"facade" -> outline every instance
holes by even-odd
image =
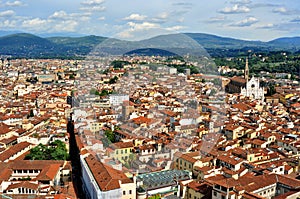
[[[259,79],[254,77],[253,77],[246,83],[246,87],[242,88],[241,91],[241,95],[243,95],[252,99],[254,99],[264,101],[264,88],[262,87],[260,87]]]
[[[225,198],[223,199],[244,198],[254,198],[245,195],[253,195],[257,198],[265,198],[270,199],[282,194],[293,193],[297,193],[295,198],[299,197],[300,193],[299,191],[300,185],[298,180],[287,177],[282,175],[274,174],[266,175],[252,176],[244,176],[236,180],[232,178],[223,178],[217,179],[221,176],[215,176],[207,180],[213,184],[213,188],[212,197],[214,199]]]
[[[111,94],[109,97],[110,104],[113,106],[117,106],[122,105],[124,101],[129,101],[129,95],[123,94]]]
[[[100,162],[91,155],[85,154],[80,157],[82,172],[83,189],[86,195],[86,199],[109,199],[113,198],[128,199],[134,199],[136,195],[136,185],[134,181],[130,179],[121,171],[115,169],[101,162]]]

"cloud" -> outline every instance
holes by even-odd
[[[158,16],[151,18],[153,19],[150,19],[151,22],[156,23],[165,23],[169,17],[170,15],[170,14],[166,12],[163,12],[157,15]]]
[[[19,1],[13,1],[11,2],[9,1],[5,3],[6,6],[17,7],[24,6],[25,4],[23,2]]]
[[[105,17],[104,16],[100,17],[97,19],[101,21],[105,20]]]
[[[171,31],[172,32],[181,30],[185,28],[185,26],[177,26],[179,25],[165,28],[167,31]]]
[[[221,10],[219,10],[220,13],[225,14],[233,14],[242,13],[246,13],[250,12],[250,8],[249,8],[246,6],[241,6],[237,4],[236,4],[232,7],[226,7]]]
[[[53,14],[48,17],[48,19],[57,20],[73,20],[82,21],[86,21],[90,19],[90,15],[92,14],[88,13],[71,13],[69,14],[62,10],[61,11],[57,11],[53,13]]]
[[[251,4],[253,2],[250,0],[233,0],[229,2],[232,4],[241,4],[239,5],[243,4],[243,5],[247,4]]]
[[[258,19],[254,17],[249,17],[245,19],[240,21],[233,24],[231,25],[234,26],[241,27],[245,27],[250,26],[258,22]]]
[[[292,23],[300,23],[300,16],[299,16],[295,18],[289,21]]]
[[[227,17],[225,16],[217,16],[215,17],[211,17],[207,20],[205,21],[208,23],[221,23],[227,21]]]
[[[64,11],[58,11],[54,12],[51,16],[48,17],[51,19],[65,19],[69,17],[68,14]]]
[[[68,21],[63,21],[59,23],[55,23],[54,26],[53,26],[51,31],[54,32],[72,32],[76,31],[76,27],[77,28],[79,24],[78,25],[78,21],[72,20],[66,20]]]
[[[87,1],[83,1],[81,4],[85,6],[90,6],[91,7],[100,5],[104,3],[106,1],[102,0],[85,0]]]
[[[136,21],[142,21],[146,19],[147,17],[147,16],[134,13],[129,16],[124,18],[123,20],[124,20],[133,21],[131,20]]]
[[[278,4],[266,3],[256,3],[254,4],[248,5],[249,8],[253,8],[254,10],[254,8],[269,7],[278,7],[282,6]]]
[[[264,24],[257,27],[260,29],[273,29],[277,26],[276,25],[272,23],[267,23],[269,24]]]
[[[81,2],[81,5],[84,6],[80,8],[80,10],[92,12],[101,12],[107,9],[106,8],[106,7],[102,4],[106,1],[102,0],[88,0]]]
[[[38,18],[34,18],[32,19],[24,20],[21,27],[26,28],[30,30],[41,30],[41,29],[45,31],[46,30],[48,29],[46,25],[47,25],[47,20],[42,19]]]
[[[161,24],[149,22],[138,22],[140,23],[134,22],[128,22],[125,26],[121,27],[119,27],[120,33],[116,34],[115,38],[125,39],[132,40],[137,40],[146,39],[159,35],[168,33],[168,34],[176,32],[185,28],[184,26],[177,26],[179,25],[165,27],[161,26]]]
[[[188,2],[180,2],[176,3],[171,4],[174,6],[181,7],[187,9],[191,9],[193,6],[193,4]]]
[[[29,30],[35,32],[40,32],[38,33],[45,32],[49,32],[47,33],[54,32],[75,32],[79,24],[80,23],[76,20],[69,20],[71,19],[63,20],[55,20],[48,18],[49,19],[45,19],[37,18],[27,19],[22,22],[21,26],[27,30]]]
[[[274,13],[278,13],[284,15],[290,15],[299,14],[300,10],[290,9],[289,9],[285,7],[277,7],[279,8],[275,8],[271,11]]]
[[[299,20],[298,18],[299,22],[296,22],[297,20],[297,18],[295,18],[296,20],[295,22],[287,22],[272,24],[273,23],[262,25],[264,26],[257,27],[261,29],[266,29],[274,31],[287,32],[289,33],[298,34],[300,30],[299,21],[300,23],[300,17]]]
[[[0,27],[3,28],[15,28],[17,25],[17,21],[15,20],[3,20],[5,21],[0,21]]]
[[[130,26],[131,30],[138,31],[143,30],[147,30],[155,28],[159,28],[159,25],[154,23],[146,22],[139,23],[131,22],[126,23]]]
[[[90,7],[81,7],[80,10],[94,12],[101,12],[106,10],[106,7],[104,6],[94,6]]]
[[[8,10],[0,12],[0,18],[6,18],[11,17],[15,15],[15,12],[12,10]]]

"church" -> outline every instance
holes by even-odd
[[[258,78],[252,77],[249,81],[249,69],[248,58],[246,58],[246,63],[244,73],[244,77],[238,77],[236,76],[231,78],[229,83],[226,87],[226,91],[230,93],[239,93],[244,96],[248,97],[251,99],[255,99],[259,100],[264,101],[264,88],[262,87],[260,87],[260,83]]]

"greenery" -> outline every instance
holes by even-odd
[[[148,197],[148,199],[161,199],[161,196],[158,194],[156,194],[156,195]]]
[[[29,114],[28,114],[27,118],[34,117],[34,113],[33,109],[31,109]]]
[[[119,77],[115,76],[114,77],[110,79],[107,83],[109,84],[113,84],[117,82],[118,78]]]
[[[109,91],[104,89],[100,92],[95,88],[92,88],[90,91],[90,95],[93,95],[106,96],[113,93],[113,91]]]
[[[65,143],[59,140],[54,140],[56,141],[52,142],[48,145],[39,144],[39,145],[31,149],[29,154],[24,158],[27,160],[67,160],[69,157],[67,149]]]
[[[111,66],[113,66],[113,68],[118,69],[123,68],[125,64],[126,65],[131,64],[127,61],[117,60],[115,60],[111,62]]]
[[[105,130],[105,135],[108,139],[110,142],[114,143],[115,141],[115,136],[113,131],[109,129],[107,130]]]
[[[44,38],[31,34],[23,33],[19,33],[0,37],[0,54],[6,55],[10,55],[15,58],[45,58],[76,59],[84,59],[86,55],[90,53],[94,48],[107,38],[98,36],[72,37],[54,37]],[[204,47],[210,56],[215,57],[227,57],[246,56],[250,50],[253,52],[264,52],[279,51],[300,52],[300,37],[282,38],[267,42],[255,41],[247,41],[230,38],[219,37],[215,35],[204,34],[200,33],[187,33],[186,35],[192,39],[190,40],[198,43],[200,47]],[[170,56],[174,56],[174,54],[170,54],[170,52],[159,49],[151,49],[140,49],[138,53],[146,55],[150,54]],[[126,64],[121,62],[114,65],[114,67],[119,68]],[[132,55],[137,52],[131,52]]]
[[[104,147],[106,148],[110,146],[111,144],[115,142],[115,136],[112,130],[108,129],[104,131],[105,138],[104,136],[101,140],[103,144]]]
[[[245,66],[245,57],[248,57],[250,74],[256,76],[262,71],[269,73],[282,73],[291,74],[291,79],[295,79],[295,76],[300,73],[300,53],[288,53],[280,51],[276,52],[272,52],[256,53],[260,56],[254,55],[256,56],[240,56],[229,58],[231,59],[225,58],[215,58],[214,60],[217,66],[227,66],[230,68],[234,68],[238,70],[243,70]],[[242,72],[237,73],[235,72],[226,74],[229,76],[240,75]]]

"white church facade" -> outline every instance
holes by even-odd
[[[259,79],[254,77],[252,77],[249,81],[249,72],[248,59],[246,59],[246,64],[244,74],[246,81],[246,86],[243,88],[241,88],[241,95],[248,97],[252,99],[254,99],[264,101],[264,88],[262,87],[260,87]]]
[[[248,82],[247,80],[246,87],[241,89],[241,95],[248,97],[252,99],[256,99],[259,100],[264,101],[264,88],[262,87],[260,87],[259,80],[258,78],[252,77]]]

